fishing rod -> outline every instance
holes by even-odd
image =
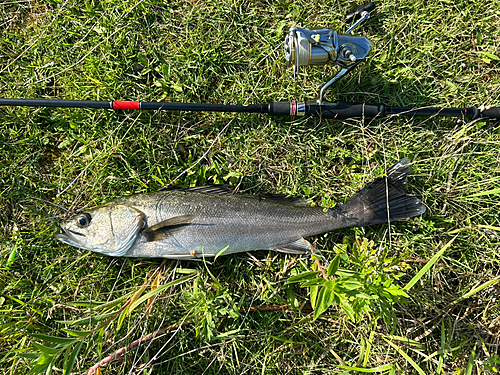
[[[317,100],[300,102],[295,100],[252,105],[234,104],[191,103],[124,101],[57,100],[33,99],[0,99],[0,106],[60,107],[73,108],[98,108],[118,110],[151,110],[246,113],[262,113],[274,116],[311,116],[329,119],[371,118],[395,115],[404,116],[427,116],[466,117],[472,119],[500,119],[500,107],[494,107],[444,108],[426,107],[422,108],[392,107],[379,104],[337,102],[328,102],[324,100],[326,90],[362,62],[370,52],[372,44],[365,36],[353,36],[351,33],[369,18],[375,6],[372,1],[356,8],[346,16],[346,20],[354,23],[342,35],[331,29],[306,29],[294,26],[290,28],[284,43],[285,58],[292,66],[295,78],[300,66],[319,66],[331,63],[337,65],[340,69],[336,75],[322,86],[319,92]]]
[[[320,104],[316,102],[304,103],[295,101],[285,102],[275,102],[267,104],[256,104],[252,105],[232,104],[186,103],[145,102],[135,101],[104,101],[70,100],[17,99],[0,99],[0,106],[21,106],[44,107],[75,108],[96,108],[120,110],[151,110],[219,112],[248,113],[264,113],[273,116],[303,116],[308,115],[328,119],[346,119],[363,117],[372,118],[391,115],[414,116],[434,116],[465,117],[473,119],[481,118],[486,119],[500,119],[500,107],[495,107],[443,108],[437,108],[429,107],[416,109],[407,107],[388,107],[382,104],[351,103],[343,102],[324,102]]]

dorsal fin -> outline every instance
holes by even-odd
[[[287,197],[284,195],[280,194],[266,193],[267,194],[263,194],[259,195],[260,199],[267,199],[276,201],[296,206],[304,206],[310,204],[304,198],[298,197]]]
[[[232,186],[230,185],[225,184],[221,185],[208,185],[202,186],[183,189],[179,189],[179,190],[184,191],[195,192],[207,194],[229,195],[233,195],[235,192]]]
[[[176,216],[160,222],[147,228],[142,232],[146,238],[147,242],[159,241],[167,238],[178,232],[183,230],[187,226],[191,224],[193,220],[194,216],[192,215],[183,215],[179,216]]]
[[[221,185],[208,185],[190,188],[182,189],[178,189],[182,191],[193,192],[206,194],[227,195],[234,195],[236,190],[230,185],[225,184]],[[298,197],[287,197],[281,194],[265,193],[266,194],[254,195],[246,195],[246,197],[253,197],[257,199],[266,200],[271,200],[279,202],[296,206],[302,206],[310,204],[305,199]]]

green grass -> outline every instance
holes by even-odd
[[[33,357],[69,346],[55,362],[53,373],[59,373],[72,362],[74,373],[84,373],[114,351],[162,328],[165,335],[138,345],[101,370],[105,373],[301,374],[337,373],[356,374],[365,369],[388,374],[444,373],[449,374],[492,373],[498,365],[500,241],[500,130],[499,123],[430,118],[328,121],[311,118],[293,120],[248,114],[112,112],[104,110],[29,108],[0,108],[0,368],[6,374],[23,374],[34,368]],[[334,67],[304,68],[295,82],[282,54],[282,42],[289,25],[345,29],[342,16],[356,4],[344,1],[318,2],[112,1],[52,0],[35,2],[7,1],[0,3],[0,97],[234,103],[264,103],[295,98],[314,98],[322,83],[334,75]],[[71,212],[127,194],[215,183],[231,183],[247,193],[273,192],[303,197],[326,205],[344,200],[405,155],[414,161],[415,174],[410,179],[410,191],[423,199],[429,212],[408,222],[339,231],[310,239],[323,254],[325,270],[340,252],[340,269],[374,270],[348,256],[358,235],[369,239],[380,252],[396,260],[399,271],[383,271],[400,289],[406,287],[410,298],[395,300],[387,311],[368,310],[354,320],[336,303],[317,319],[308,307],[309,289],[286,283],[287,278],[315,267],[310,258],[264,252],[221,257],[211,267],[200,262],[168,261],[162,266],[158,285],[170,283],[148,310],[146,301],[132,309],[119,309],[131,295],[145,295],[151,288],[140,289],[162,262],[154,259],[115,259],[71,248],[54,240],[59,221]],[[445,106],[500,105],[499,2],[459,1],[388,0],[381,3],[361,32],[374,43],[370,57],[328,92],[329,100],[380,102],[397,106]],[[114,312],[117,317],[96,331],[106,320],[79,325],[75,321]],[[68,339],[70,330],[90,332],[84,338],[49,343],[42,335]],[[449,243],[448,247],[424,274],[418,272]],[[247,311],[265,305],[271,311]]]

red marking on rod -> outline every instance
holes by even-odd
[[[138,101],[113,101],[113,106],[112,108],[116,110],[140,110],[140,102]]]

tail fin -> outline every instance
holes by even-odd
[[[419,198],[406,195],[407,187],[407,176],[412,173],[412,169],[408,164],[410,159],[404,158],[388,170],[385,177],[378,178],[361,190],[342,205],[337,206],[331,211],[334,217],[342,217],[344,222],[348,226],[367,226],[390,221],[405,220],[422,214],[427,210]]]

